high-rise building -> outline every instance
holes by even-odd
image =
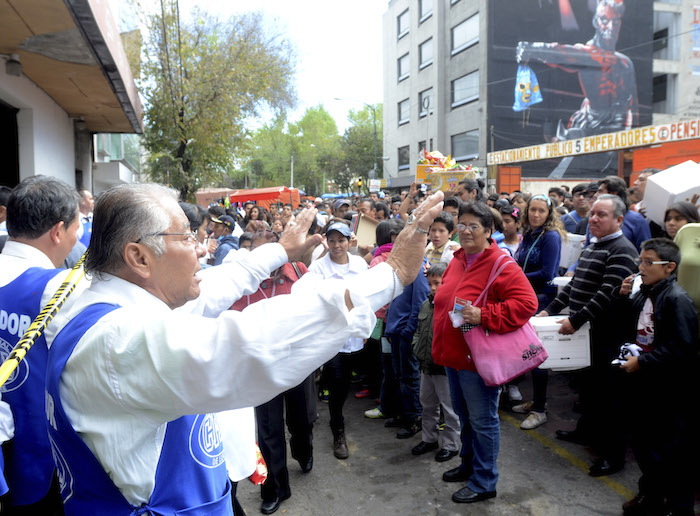
[[[458,161],[483,166],[486,151],[485,142],[487,138],[485,100],[486,91],[485,68],[487,55],[483,37],[486,33],[486,0],[391,0],[384,16],[383,28],[384,54],[384,141],[385,155],[389,157],[384,165],[385,175],[393,187],[410,186],[415,174],[415,166],[420,149],[439,150],[445,155],[450,154]]]
[[[384,152],[389,158],[383,166],[391,187],[407,187],[413,180],[420,149],[437,150],[461,163],[474,165],[486,173],[486,157],[488,152],[576,138],[691,117],[700,117],[700,7],[689,0],[662,1],[640,0],[563,0],[556,2],[529,0],[390,0],[383,22],[384,84]],[[631,155],[608,152],[573,158],[540,159],[517,167],[517,183],[522,179],[573,181],[621,172],[626,176],[631,172]],[[528,65],[539,83],[519,82],[518,64]],[[490,184],[496,186],[496,169],[489,170]],[[542,94],[542,101],[536,104],[537,93]]]

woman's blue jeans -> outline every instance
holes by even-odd
[[[462,458],[463,468],[472,466],[473,472],[467,484],[472,491],[479,493],[495,491],[498,479],[497,460],[500,443],[500,423],[498,413],[498,405],[499,387],[487,387],[478,373],[467,370],[457,370],[446,366],[448,380],[453,407],[460,420],[462,448],[460,454]]]

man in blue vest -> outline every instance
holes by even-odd
[[[320,236],[306,237],[316,210],[306,210],[291,222],[278,243],[265,244],[235,261],[200,271],[199,259],[203,256],[173,190],[154,184],[119,185],[102,194],[96,202],[92,241],[85,268],[94,277],[91,285],[66,312],[60,311],[54,322],[57,334],[50,343],[46,396],[46,416],[66,515],[189,514],[232,515],[232,504],[224,457],[225,433],[212,413],[262,404],[297,384],[337,353],[349,337],[368,338],[376,322],[374,312],[400,294],[420,271],[428,227],[442,207],[442,192],[422,204],[398,237],[388,261],[353,278],[353,283],[302,276],[291,294],[260,301],[239,312],[227,310],[240,296],[252,293],[280,266],[320,244]]]
[[[94,205],[94,199],[92,193],[85,189],[79,190],[80,199],[79,206],[81,227],[79,231],[79,240],[86,248],[89,247],[92,233],[92,220]]]
[[[68,271],[58,269],[77,240],[78,220],[78,195],[72,187],[60,180],[44,176],[34,176],[24,180],[12,191],[7,204],[7,226],[9,237],[0,256],[0,357],[4,360],[29,326],[60,285]],[[10,491],[3,500],[3,514],[62,514],[62,506],[44,416],[44,396],[46,367],[48,352],[46,342],[42,336],[35,344],[2,388],[2,397],[11,407],[15,428],[15,437],[2,445],[5,462],[4,472]]]

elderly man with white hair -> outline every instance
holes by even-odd
[[[291,295],[279,296],[252,305],[241,312],[225,310],[239,297],[257,290],[259,283],[288,260],[298,259],[308,248],[318,245],[321,237],[305,235],[316,212],[307,209],[288,225],[279,243],[264,245],[235,262],[200,271],[199,258],[204,251],[199,248],[173,191],[157,185],[120,185],[102,194],[96,202],[91,246],[86,266],[94,281],[68,312],[56,316],[57,334],[51,345],[47,378],[46,413],[66,514],[232,514],[221,433],[212,413],[259,405],[297,384],[337,353],[349,337],[368,337],[375,324],[374,312],[399,294],[419,273],[428,226],[441,209],[442,193],[425,202],[398,237],[389,260],[354,279],[351,285],[341,280],[322,280],[309,275],[296,283]]]

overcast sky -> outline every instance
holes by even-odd
[[[341,134],[347,126],[347,114],[350,109],[361,109],[364,103],[374,104],[382,102],[382,16],[388,5],[387,0],[257,0],[253,2],[209,0],[180,0],[180,12],[189,12],[194,5],[214,14],[224,17],[254,9],[264,12],[266,21],[286,36],[295,48],[297,59],[296,87],[299,101],[297,110],[289,114],[289,121],[297,121],[308,107],[313,107],[321,103],[335,119]],[[345,99],[338,102],[334,98]]]

